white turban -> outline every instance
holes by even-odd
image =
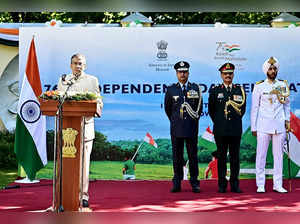
[[[266,74],[267,74],[267,72],[271,65],[274,65],[277,69],[278,71],[279,69],[279,64],[278,59],[274,57],[271,57],[265,61],[262,67],[263,72]]]

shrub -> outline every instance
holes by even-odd
[[[0,168],[17,168],[17,163],[16,156],[14,152],[14,144],[12,143],[5,143],[1,142],[0,145]]]
[[[15,133],[13,132],[3,132],[5,133],[0,133],[0,168],[17,168],[17,163],[16,156],[14,152],[14,143]]]

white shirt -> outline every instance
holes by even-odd
[[[290,120],[290,102],[287,97],[285,104],[281,104],[277,98],[276,94],[270,94],[270,91],[276,88],[281,87],[285,88],[286,86],[283,81],[275,80],[272,82],[267,79],[263,82],[255,85],[252,95],[251,118],[251,131],[256,131],[271,134],[275,134],[285,132],[285,120]]]
[[[69,74],[66,76],[66,80],[73,80],[74,84],[70,87],[69,91],[78,92],[83,92],[87,91],[92,92],[100,96],[99,84],[98,80],[95,76],[89,75],[85,73],[82,73],[76,80],[73,74]],[[94,118],[92,117],[86,117],[85,122],[85,141],[91,140],[95,138],[94,129]],[[62,91],[66,91],[66,90],[68,86],[65,84],[63,84],[62,78],[60,78],[58,83],[57,90]],[[103,107],[103,103],[101,98],[97,99],[97,107],[99,111],[101,111]]]
[[[188,81],[184,84],[183,85],[180,81],[179,83],[181,87],[182,91],[183,89],[183,87],[184,85],[187,91]]]

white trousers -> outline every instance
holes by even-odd
[[[89,184],[89,175],[90,161],[90,157],[92,149],[93,144],[93,140],[89,140],[91,141],[86,141],[84,147],[84,154],[83,171],[83,195],[82,199],[88,200],[89,198],[88,190]]]
[[[272,137],[272,141],[273,163],[274,164],[273,171],[273,186],[276,187],[282,187],[282,182],[283,160],[283,148],[285,137],[285,133],[274,134],[270,134],[259,132],[257,132],[257,140],[256,163],[256,183],[258,187],[260,186],[264,186],[265,184],[265,171],[266,159],[268,148],[271,139]]]
[[[135,180],[135,175],[131,175],[125,174],[124,176],[123,174],[123,179],[126,180]]]

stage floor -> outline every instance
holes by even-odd
[[[284,212],[300,212],[300,179],[296,179],[292,180],[292,192],[285,194],[280,194],[272,191],[272,180],[267,180],[266,189],[267,192],[262,194],[256,193],[255,179],[249,180],[241,180],[240,187],[243,191],[241,194],[231,193],[229,186],[226,194],[217,193],[217,180],[204,180],[200,181],[200,187],[201,191],[198,195],[192,192],[188,181],[183,181],[182,186],[182,192],[176,193],[169,193],[172,186],[171,181],[159,181],[155,180],[151,181],[138,180],[130,181],[98,180],[90,182],[90,208],[96,212],[207,212],[211,211],[220,212],[243,211]],[[9,189],[0,191],[0,212],[27,211],[43,211],[52,205],[52,180],[41,180],[41,182],[34,184],[19,184],[21,188]],[[284,187],[288,190],[288,181],[284,180]]]

